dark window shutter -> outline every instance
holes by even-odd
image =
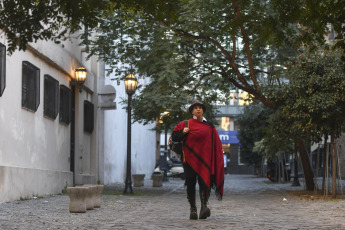
[[[22,107],[24,107],[35,112],[37,110],[40,103],[40,71],[37,67],[26,61],[23,61],[22,70]]]
[[[93,103],[90,102],[86,100],[84,102],[84,132],[91,133],[93,133],[92,132],[94,128],[94,107]]]
[[[35,82],[35,95],[36,93],[35,98],[35,110],[36,112],[38,108],[40,103],[40,82],[39,78],[40,72],[39,69],[37,72],[36,70],[34,74]]]
[[[59,120],[60,122],[65,124],[68,125],[71,121],[71,100],[72,94],[71,90],[67,87],[63,85],[60,85],[60,105]]]
[[[22,68],[22,104],[23,108],[24,106],[25,108],[28,103],[27,96],[28,96],[27,83],[27,79],[28,77],[27,78],[28,73],[27,75],[28,70],[27,65],[24,61],[23,63]]]
[[[59,88],[59,82],[55,79],[49,75],[45,74],[47,75],[44,75],[44,115],[50,118],[54,119],[57,117],[58,111]]]
[[[1,97],[3,93],[6,86],[6,46],[4,46],[1,42],[0,44],[0,97]]]

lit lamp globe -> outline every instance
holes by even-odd
[[[74,81],[76,82],[79,87],[79,91],[81,91],[82,86],[86,80],[87,73],[86,69],[82,67],[78,67],[77,69],[76,67],[75,73],[75,77]]]
[[[125,81],[125,85],[126,93],[130,95],[134,94],[135,90],[136,90],[137,84],[138,83],[137,78],[132,74],[128,74],[130,75],[127,75],[124,81]]]

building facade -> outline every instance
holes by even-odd
[[[104,132],[104,164],[103,168],[104,172],[104,184],[120,183],[125,181],[126,176],[127,154],[127,112],[125,108],[127,104],[123,104],[122,101],[127,101],[128,96],[125,91],[124,81],[110,81],[116,76],[108,76],[105,83],[111,85],[116,89],[117,96],[115,101],[117,106],[116,110],[105,111],[104,118],[105,123]],[[132,124],[131,131],[131,169],[132,174],[145,174],[149,179],[153,172],[156,160],[156,148],[157,142],[156,133],[153,129],[155,126],[154,122],[145,126],[136,122]],[[145,79],[139,79],[137,84],[145,85],[148,78]]]
[[[236,117],[243,112],[243,105],[231,103],[230,105],[220,105],[216,107],[217,111],[216,117],[217,123],[216,128],[220,137],[222,143],[224,156],[225,174],[254,174],[255,170],[253,166],[248,166],[243,162],[241,160],[241,148],[240,143],[237,137],[237,134],[240,127],[236,122]]]
[[[100,78],[104,78],[104,65],[98,62],[96,57],[86,60],[86,53],[84,48],[77,45],[81,42],[72,38],[61,45],[48,41],[39,41],[28,45],[26,51],[16,51],[11,55],[6,54],[7,41],[4,33],[0,33],[0,90],[0,203],[35,196],[41,196],[60,193],[64,188],[75,184],[96,183],[99,179],[99,163],[103,154],[98,150],[103,143],[99,141],[99,131],[103,129],[103,123],[98,121],[99,114],[103,112],[98,106],[98,91]],[[74,78],[75,70],[79,67],[84,67],[87,71],[87,79],[80,93],[78,88],[70,84]]]

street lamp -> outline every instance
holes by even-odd
[[[169,181],[167,174],[167,169],[168,171],[167,164],[167,156],[168,152],[167,143],[167,124],[164,124],[165,134],[165,142],[164,151],[163,151],[164,153],[165,154],[160,156],[161,161],[160,159],[160,169],[164,171],[164,174],[163,181]],[[161,124],[163,124],[163,119],[164,117],[169,115],[171,113],[168,111],[164,111],[161,115],[159,122]],[[163,156],[163,159],[162,158]]]
[[[165,124],[165,150],[167,150],[167,128]],[[161,116],[162,118],[169,115],[171,113],[168,111],[164,111],[162,115],[161,113]],[[162,122],[163,124],[163,121]]]
[[[82,91],[82,86],[85,82],[87,74],[87,72],[85,68],[83,67],[79,67],[75,69],[75,77],[70,83],[71,86],[77,86],[79,89],[80,94]]]
[[[128,95],[128,112],[127,133],[127,168],[126,175],[125,188],[123,192],[123,194],[133,195],[132,183],[131,178],[131,118],[132,100],[132,96],[135,92],[138,83],[136,77],[132,74],[128,74],[130,75],[127,75],[124,81],[125,81],[125,86],[126,92]]]

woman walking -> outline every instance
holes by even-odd
[[[211,188],[214,188],[218,199],[221,200],[223,195],[224,179],[224,165],[222,145],[218,134],[213,124],[205,119],[203,116],[206,110],[206,106],[199,101],[195,101],[189,106],[189,111],[194,117],[188,120],[188,127],[186,127],[186,122],[182,121],[175,127],[172,136],[174,142],[183,141],[183,164],[185,177],[186,179],[185,184],[187,187],[187,198],[190,205],[190,219],[198,219],[197,209],[195,200],[196,194],[196,182],[198,182],[201,205],[199,219],[205,219],[210,216],[211,212],[207,205],[210,194]]]

